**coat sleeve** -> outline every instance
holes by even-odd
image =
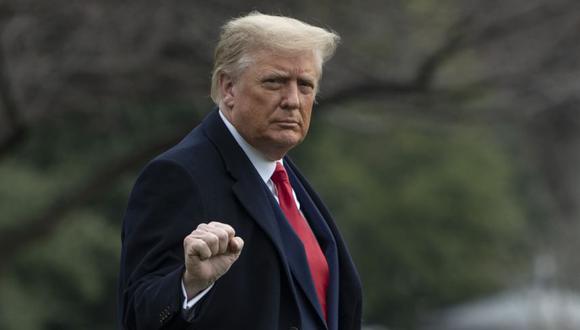
[[[181,165],[171,160],[155,160],[146,167],[139,177],[132,191],[123,223],[122,240],[121,267],[119,282],[119,311],[122,328],[128,330],[186,329],[189,324],[182,319],[182,310],[183,296],[181,288],[181,279],[184,269],[183,240],[203,219],[203,197],[196,185],[191,174]]]

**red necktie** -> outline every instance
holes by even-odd
[[[280,207],[295,232],[302,242],[304,247],[311,275],[316,291],[325,319],[327,315],[326,302],[326,294],[328,285],[329,271],[327,261],[319,245],[317,240],[303,215],[297,207],[289,180],[287,173],[283,165],[277,161],[275,170],[271,178],[276,187]]]

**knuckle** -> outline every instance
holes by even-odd
[[[226,240],[228,237],[228,235],[226,231],[222,229],[217,229],[215,233],[217,237],[221,240]]]
[[[192,244],[192,243],[194,239],[191,235],[189,235],[185,237],[183,241],[184,246],[186,247]]]
[[[217,235],[213,233],[208,233],[207,237],[207,241],[210,243],[214,244],[219,242],[219,239]]]
[[[215,228],[226,231],[227,232],[232,232],[234,231],[233,227],[227,224],[221,222],[213,221],[208,224],[212,225]]]
[[[192,248],[196,248],[198,247],[202,244],[204,243],[201,240],[197,239],[193,239],[190,241],[190,245]]]
[[[186,251],[187,255],[192,256],[198,255],[201,256],[205,255],[207,250],[209,249],[207,245],[204,241],[200,240],[196,240],[192,242],[192,243]]]

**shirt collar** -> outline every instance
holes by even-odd
[[[266,158],[261,152],[249,144],[239,133],[236,129],[229,121],[222,112],[220,108],[219,113],[222,120],[231,134],[247,156],[253,165],[264,182],[267,183],[270,179],[275,170],[276,166],[276,161],[271,161]],[[283,162],[283,159],[278,161]]]

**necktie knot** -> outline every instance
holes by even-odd
[[[287,172],[281,162],[276,162],[276,167],[274,172],[271,177],[272,181],[276,184],[280,184],[284,182],[288,182],[289,181]]]

